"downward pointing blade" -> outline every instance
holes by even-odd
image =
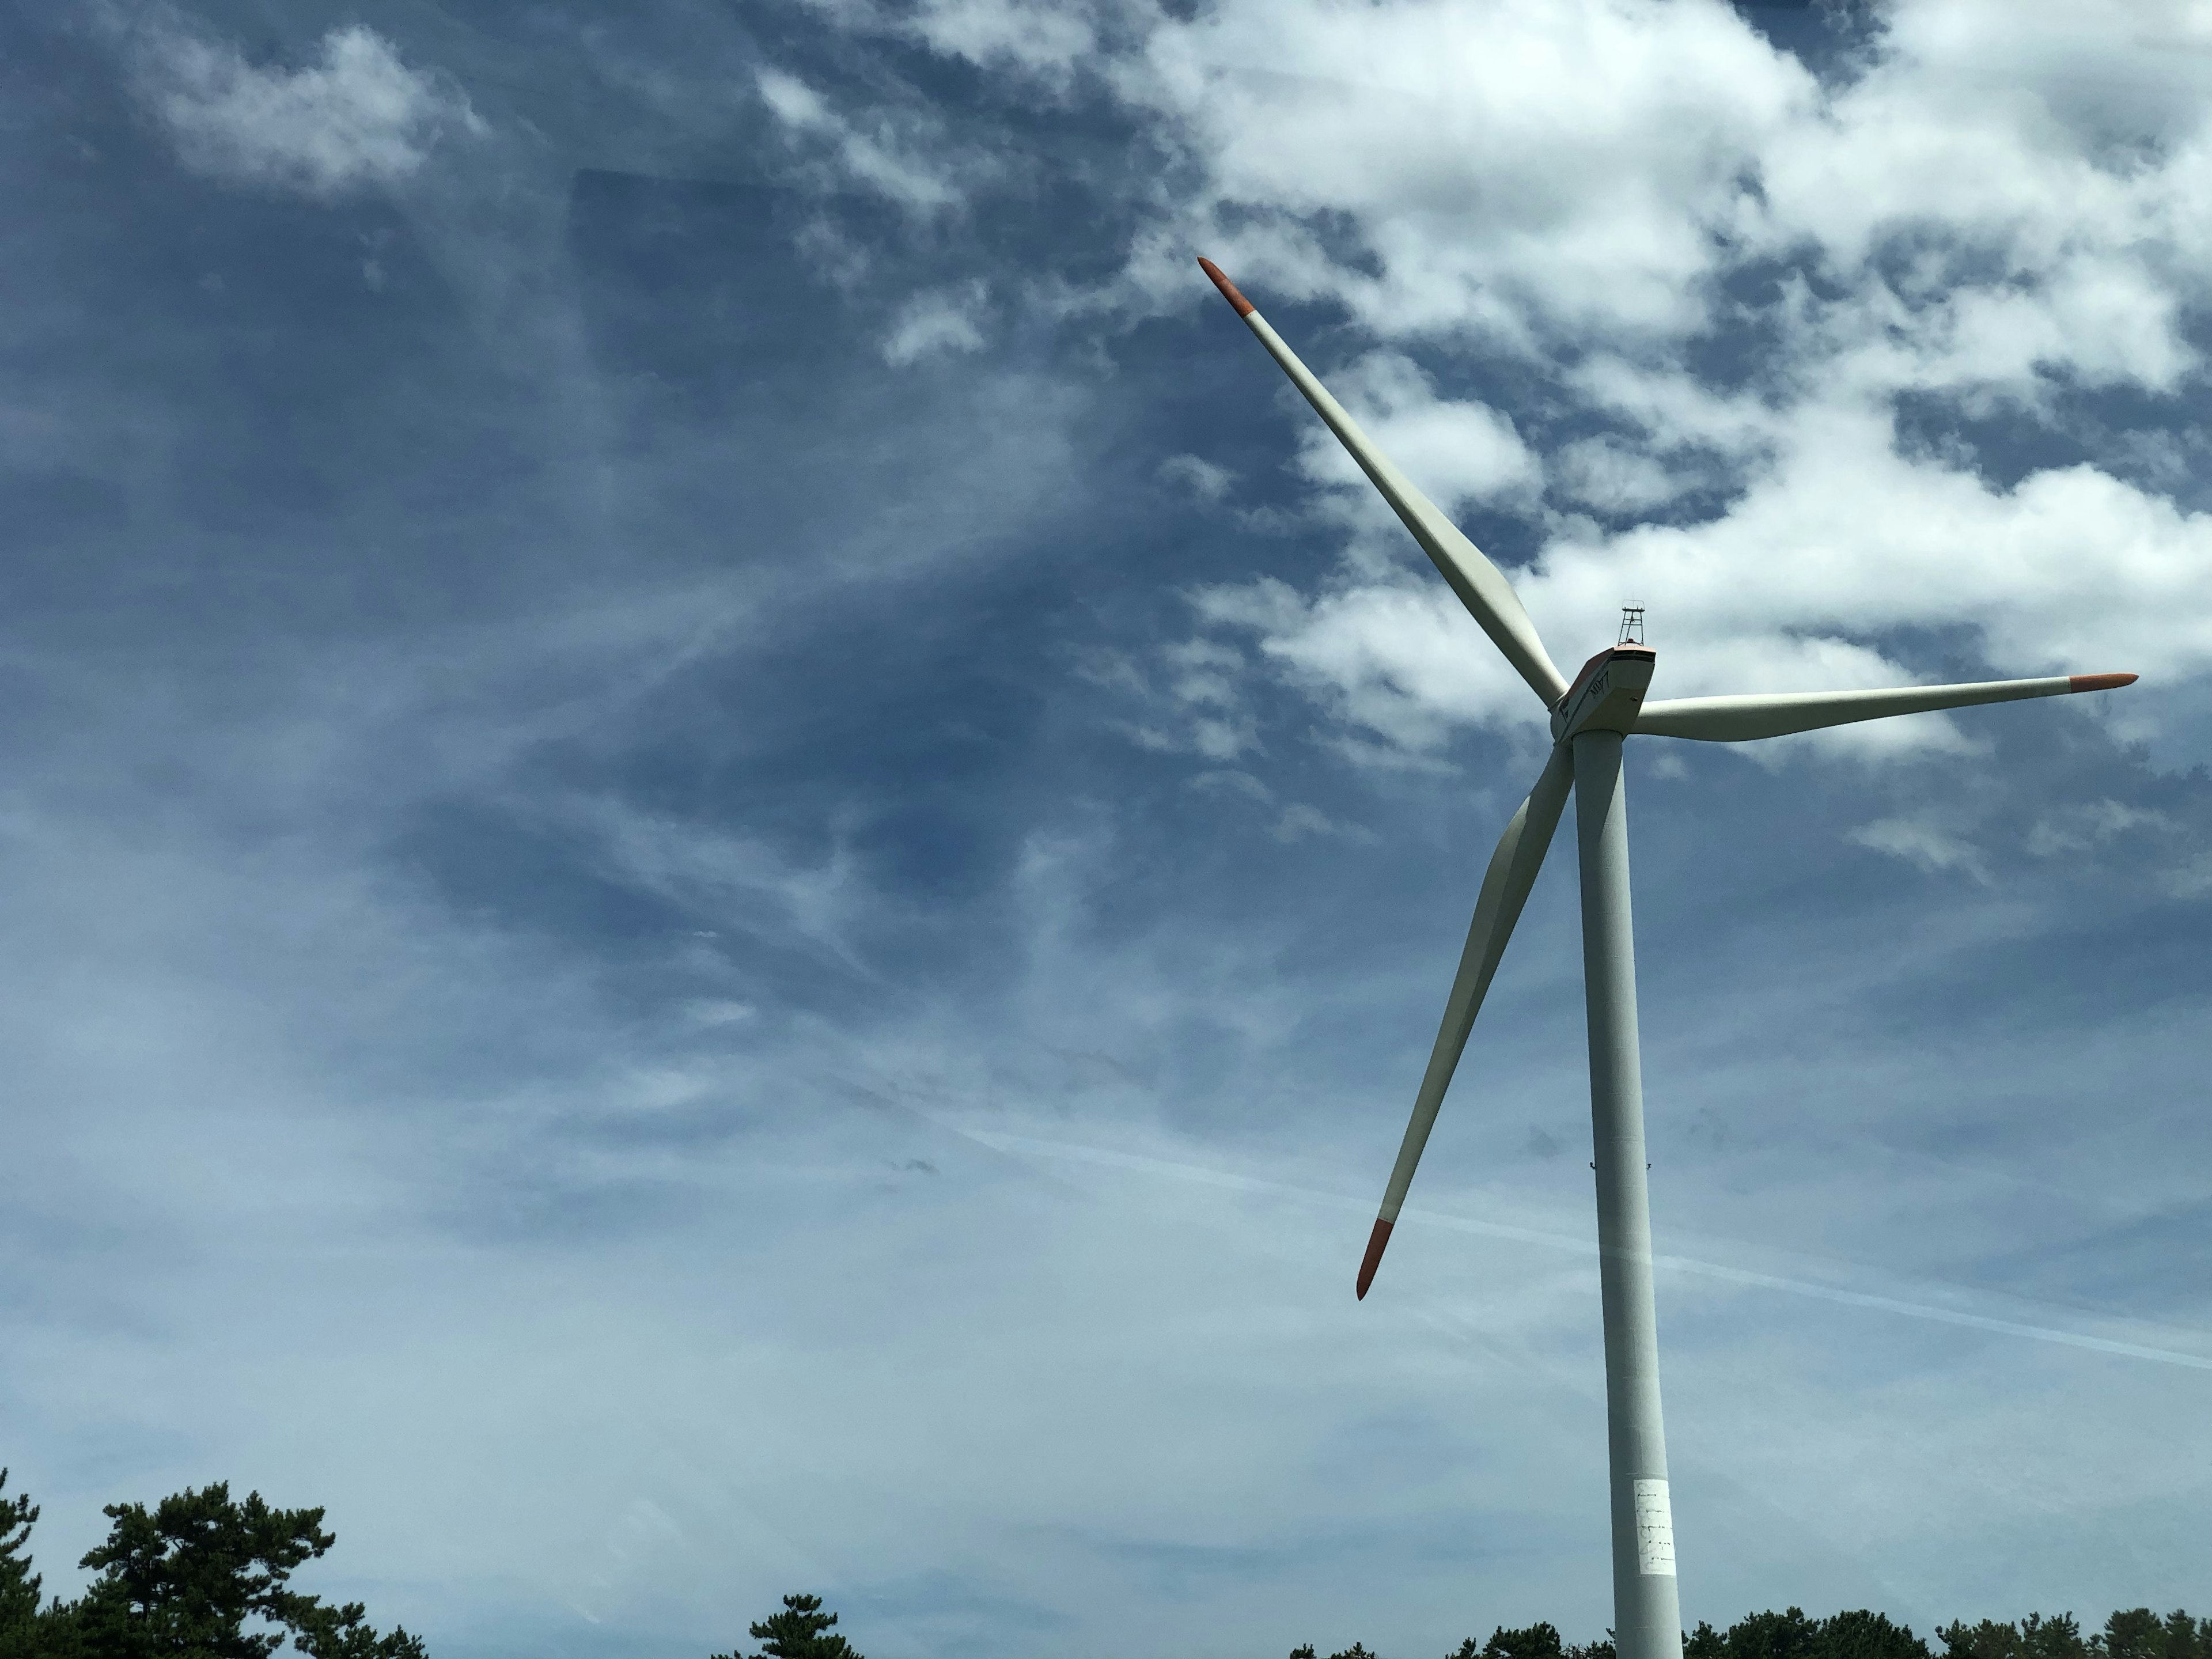
[[[1552,841],[1573,780],[1571,747],[1558,744],[1531,793],[1510,822],[1487,867],[1459,968],[1431,1056],[1360,1268],[1356,1291],[1362,1300],[1369,1289],[1475,1017]]]
[[[1567,682],[1550,658],[1527,612],[1502,573],[1375,445],[1217,265],[1201,256],[1200,264],[1393,508],[1483,629],[1548,708],[1555,707],[1568,689]]]

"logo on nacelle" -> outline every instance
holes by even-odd
[[[1582,732],[1595,730],[1632,731],[1656,665],[1656,653],[1646,647],[1632,644],[1600,652],[1589,661],[1553,715],[1552,725],[1555,740],[1565,740]]]

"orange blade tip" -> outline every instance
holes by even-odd
[[[1370,1286],[1394,1224],[1393,1220],[1378,1218],[1374,1225],[1360,1268],[1357,1283],[1357,1298],[1363,1300]]]
[[[1255,309],[1217,264],[1203,256],[1199,256],[1197,262],[1240,316],[1249,316]]]
[[[2069,677],[2069,691],[2076,693],[2118,688],[2135,683],[2139,677],[2133,673],[2105,673],[2101,674],[2077,675]]]

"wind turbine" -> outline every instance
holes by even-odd
[[[2124,687],[2136,674],[2108,673],[1859,691],[1729,696],[1645,702],[1656,658],[1626,623],[1619,642],[1594,654],[1571,681],[1558,670],[1504,575],[1387,459],[1217,265],[1201,257],[1200,265],[1369,477],[1483,629],[1548,708],[1554,747],[1533,789],[1506,827],[1488,866],[1443,1021],[1357,1279],[1357,1296],[1367,1294],[1474,1018],[1546,854],[1571,789],[1576,797],[1607,1391],[1617,1655],[1620,1659],[1680,1659],[1681,1632],[1658,1372],[1636,1002],[1622,747],[1628,734],[1724,742],[1747,741],[1911,713]]]

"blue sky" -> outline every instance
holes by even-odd
[[[1609,1619],[1601,1382],[1571,861],[1547,869],[1484,1012],[1375,1293],[1351,1288],[1492,841],[1540,764],[1540,712],[1194,267],[1210,252],[1513,578],[1563,664],[1609,641],[1619,605],[1645,605],[1662,696],[2127,669],[2130,691],[1917,718],[1742,752],[1643,739],[1629,764],[1662,1338],[1686,1617],[1872,1604],[1908,1620],[2206,1603],[2203,1426],[2212,1391],[2205,928],[2212,900],[2211,101],[2201,7],[2097,14],[1963,0],[1821,12],[1697,3],[1079,3],[112,4],[5,15],[1,798],[4,1462],[46,1507],[39,1558],[59,1589],[110,1503],[219,1479],[328,1510],[340,1543],[319,1580],[456,1655],[704,1655],[797,1588],[823,1593],[869,1655],[1253,1655],[1362,1640],[1395,1659],[1541,1617],[1588,1639]]]

